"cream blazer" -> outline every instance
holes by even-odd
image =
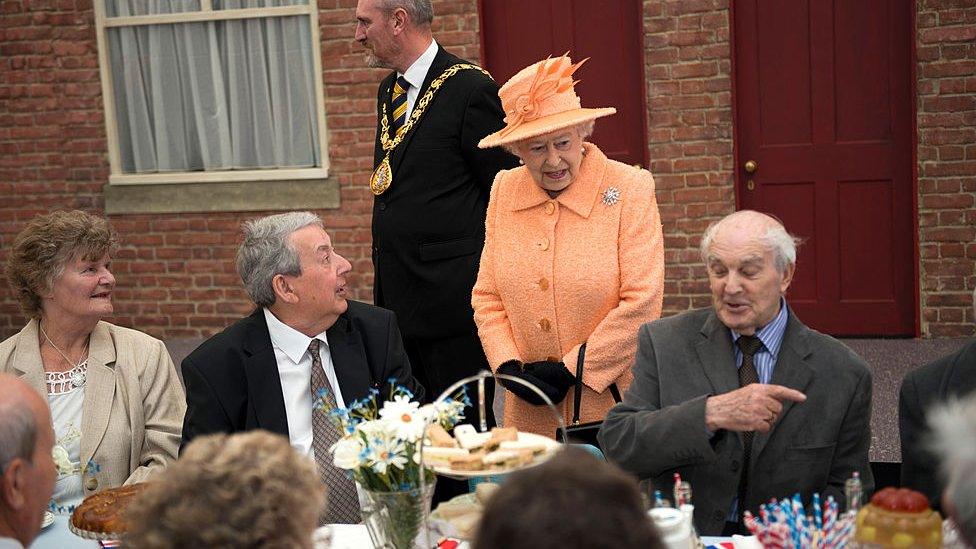
[[[100,321],[91,334],[82,416],[80,450],[85,494],[90,495],[103,489],[143,481],[162,470],[177,458],[185,407],[185,397],[171,358],[162,342],[144,333]],[[0,343],[0,371],[19,376],[47,399],[47,393],[39,347],[37,320],[31,320],[19,333]]]
[[[602,420],[614,402],[607,388],[615,382],[622,393],[631,382],[639,326],[659,318],[662,309],[664,278],[663,233],[650,172],[608,159],[596,146],[587,143],[577,179],[555,199],[551,199],[533,180],[526,167],[499,172],[492,187],[486,222],[486,242],[471,300],[479,335],[492,370],[512,358],[526,362],[559,359],[574,376],[581,343],[587,342],[581,403],[581,422]],[[555,435],[556,422],[548,408],[532,405],[507,393],[504,417],[505,425],[551,437]],[[572,418],[573,389],[557,407],[568,424]]]

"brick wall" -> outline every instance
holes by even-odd
[[[92,5],[90,0],[0,0],[0,197],[0,261],[4,261],[13,237],[28,219],[47,210],[79,208],[101,215],[104,203],[101,190],[109,173]],[[113,268],[118,280],[115,323],[139,328],[161,338],[210,335],[252,309],[235,273],[233,259],[239,239],[239,222],[258,214],[112,215],[111,221],[123,240]],[[353,40],[356,0],[319,0],[327,121],[330,133],[331,174],[340,181],[341,209],[320,211],[340,252],[352,262],[354,270],[349,278],[354,297],[369,300],[372,281],[369,226],[372,197],[367,188],[373,151],[376,86],[386,71],[365,69],[361,49]],[[435,34],[440,42],[463,57],[479,61],[477,0],[435,0]],[[5,280],[0,286],[0,339],[20,330],[24,320]]]
[[[82,208],[99,214],[103,209],[102,190],[108,169],[91,0],[0,0],[0,261],[25,220],[53,208]],[[644,15],[650,166],[656,178],[666,241],[665,315],[709,303],[703,269],[698,265],[697,240],[707,224],[734,209],[728,0],[644,0]],[[974,333],[970,297],[976,279],[976,7],[973,0],[918,0],[917,50],[922,321],[923,336],[948,336]],[[116,322],[145,330],[159,337],[200,336],[215,332],[251,308],[233,270],[232,258],[239,238],[239,222],[255,214],[114,215],[111,220],[124,240],[114,267],[119,280]],[[321,212],[339,249],[355,266],[350,280],[355,298],[369,299],[373,277],[369,257],[371,196],[366,187],[372,156],[375,86],[385,71],[364,69],[360,49],[352,39],[356,0],[319,0],[327,117],[330,134],[331,174],[340,181],[341,209]],[[465,58],[479,60],[477,0],[435,0],[435,34],[440,42]],[[0,338],[17,331],[24,321],[6,284],[0,284]]]
[[[709,224],[734,210],[731,97],[731,70],[728,2],[723,0],[644,0],[645,60],[648,99],[650,167],[655,179],[665,238],[666,283],[663,315],[710,304],[705,272],[698,251],[700,236]]]
[[[966,336],[975,334],[971,293],[976,285],[976,3],[972,0],[917,0],[917,97],[920,270],[922,332],[935,337]]]

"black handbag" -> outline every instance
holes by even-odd
[[[600,448],[597,436],[604,420],[583,423],[579,422],[581,398],[583,387],[583,368],[586,343],[582,344],[579,352],[576,373],[574,401],[574,409],[572,423],[565,427],[565,433],[560,428],[556,428],[556,439],[562,443],[581,444],[588,444]],[[616,403],[621,402],[620,392],[616,384],[610,384],[609,389]]]

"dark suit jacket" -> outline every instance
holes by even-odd
[[[710,308],[691,311],[641,326],[633,382],[622,401],[611,410],[598,437],[607,457],[668,493],[673,488],[672,473],[677,472],[692,485],[695,526],[702,535],[720,534],[738,490],[743,450],[741,433],[721,430],[710,439],[705,428],[705,403],[707,396],[725,393],[739,388],[730,333]],[[871,375],[865,362],[839,341],[805,327],[791,312],[771,381],[806,393],[805,403],[786,402],[771,432],[754,436],[745,508],[755,513],[760,503],[800,492],[805,502],[809,502],[813,492],[833,496],[844,508],[844,481],[859,470],[867,495],[873,490],[873,478],[869,467]]]
[[[436,338],[475,333],[471,296],[484,243],[486,209],[491,185],[497,171],[516,166],[516,159],[500,148],[483,150],[477,148],[478,140],[504,126],[497,84],[478,70],[463,70],[450,77],[435,94],[423,117],[392,153],[393,184],[385,193],[375,198],[372,220],[374,278],[374,303],[395,311],[405,338]],[[467,62],[439,48],[417,98],[422,97],[434,79],[452,65]],[[379,86],[377,112],[382,117],[382,105],[386,103],[388,116],[392,116],[391,89],[396,73],[390,73]],[[378,165],[385,155],[380,144],[378,124],[373,166]]]
[[[943,402],[952,397],[961,397],[976,391],[976,340],[968,343],[956,352],[906,374],[901,386],[899,400],[899,426],[902,452],[901,485],[917,490],[928,496],[932,509],[941,510],[941,494],[944,487],[938,472],[939,459],[928,449],[928,435],[927,414],[933,405]]]
[[[287,418],[276,360],[263,310],[259,309],[203,343],[182,361],[182,368],[187,397],[187,409],[183,426],[183,445],[199,435],[217,432],[230,433],[255,429],[263,429],[288,436]],[[423,398],[424,390],[413,377],[392,312],[373,306],[349,300],[347,310],[327,332],[328,343],[343,398],[346,403],[366,397],[371,387],[385,387],[390,377],[413,392],[418,400]]]

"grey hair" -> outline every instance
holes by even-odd
[[[955,521],[962,536],[971,544],[976,543],[976,393],[963,400],[952,400],[945,404],[937,407],[930,413],[928,422],[933,431],[933,447],[941,458],[941,468],[946,482],[945,497],[950,501],[955,514]]]
[[[276,298],[272,283],[275,276],[279,274],[299,277],[301,270],[300,257],[289,241],[290,234],[308,226],[317,226],[324,229],[322,220],[316,215],[310,212],[290,212],[247,221],[243,225],[244,238],[238,250],[236,261],[238,273],[249,296],[258,306],[267,307],[273,304]]]
[[[386,13],[390,13],[397,8],[402,8],[406,11],[412,22],[416,25],[429,25],[433,22],[434,13],[431,0],[383,0],[382,3],[383,8]]]
[[[782,274],[786,271],[787,267],[796,263],[796,248],[801,243],[800,239],[789,234],[781,223],[775,223],[768,228],[766,232],[761,238],[762,243],[773,253],[775,266],[778,272]],[[700,255],[703,262],[707,264],[709,260],[709,251],[714,237],[722,224],[732,216],[741,212],[736,212],[711,224],[706,230],[701,239],[700,246]]]
[[[31,463],[37,439],[37,422],[31,409],[21,400],[0,403],[0,474],[2,474],[14,459],[21,458]]]
[[[595,125],[595,120],[588,120],[569,127],[576,130],[580,138],[584,141],[590,137],[593,133]],[[527,138],[527,139],[504,144],[500,146],[510,153],[517,156],[519,144],[533,138]]]

